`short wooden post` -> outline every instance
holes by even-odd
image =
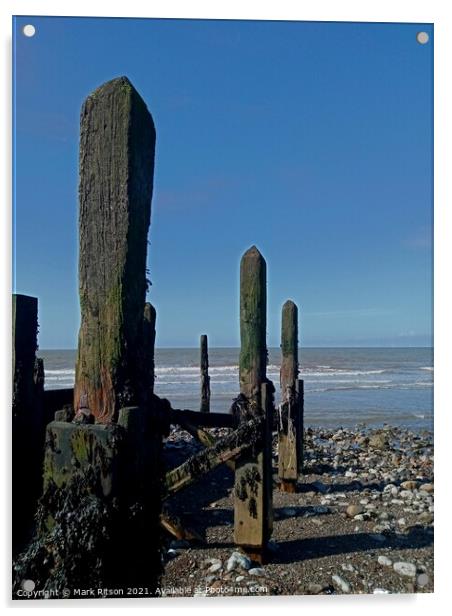
[[[143,362],[145,338],[143,334],[143,307],[145,303],[147,235],[150,222],[155,143],[155,130],[153,120],[143,100],[127,78],[122,76],[104,84],[88,96],[82,107],[80,137],[79,226],[79,283],[81,316],[74,396],[74,407],[77,412],[82,400],[86,402],[97,423],[115,422],[121,407],[146,404],[150,388],[149,382],[143,382]]]
[[[266,378],[266,262],[254,245],[242,257],[240,273],[240,318],[241,348],[239,364],[240,390],[247,400],[246,416],[271,415],[271,395],[269,391],[271,385]],[[257,560],[263,562],[266,557],[266,549],[271,530],[271,478],[269,456],[271,456],[271,445],[269,446],[268,430],[271,423],[270,418],[263,437],[257,439],[252,451],[239,458],[236,463],[234,499],[234,542],[241,546]]]
[[[210,388],[210,378],[208,372],[209,365],[208,358],[208,340],[207,335],[201,335],[200,342],[200,362],[201,384],[201,395],[200,412],[210,412],[210,397],[211,393]]]
[[[151,394],[153,393],[155,380],[155,349],[156,327],[156,311],[150,302],[146,302],[144,309],[143,335],[144,339],[143,351],[144,355],[143,368],[143,382],[148,385]]]
[[[304,379],[298,379],[296,383],[296,387],[298,406],[298,418],[297,439],[298,451],[297,455],[298,463],[298,472],[300,475],[303,471],[304,453]]]
[[[281,344],[282,357],[280,374],[281,402],[279,410],[278,425],[278,472],[281,490],[288,492],[295,492],[299,469],[299,463],[300,449],[299,445],[300,433],[299,421],[300,415],[299,410],[300,406],[298,392],[298,309],[293,301],[289,300],[284,303],[282,311]]]

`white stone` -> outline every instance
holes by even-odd
[[[400,561],[393,564],[393,569],[399,574],[408,577],[415,577],[416,573],[416,567],[414,564],[407,562]]]
[[[373,594],[390,594],[390,591],[386,589],[382,588],[376,588],[373,590]]]
[[[345,580],[341,577],[337,575],[333,575],[332,578],[333,584],[340,590],[344,593],[350,593],[351,589],[350,584]]]
[[[222,564],[220,563],[214,563],[208,568],[208,572],[211,573],[215,573],[222,569]]]
[[[392,560],[388,558],[388,557],[384,555],[380,555],[378,558],[378,563],[383,566],[392,566],[393,564]]]
[[[251,566],[251,560],[245,555],[239,552],[233,552],[227,562],[226,568],[228,572],[233,570],[238,567],[241,567],[242,569],[249,570]]]
[[[262,568],[252,568],[248,570],[249,575],[258,576],[264,576],[265,574],[265,570]]]

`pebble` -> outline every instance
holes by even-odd
[[[314,517],[311,522],[313,524],[319,527],[322,526],[323,526],[323,521],[321,519],[317,518]]]
[[[172,548],[168,549],[167,554],[168,556],[174,557],[178,555],[179,553],[179,551],[175,549]]]
[[[378,563],[383,566],[386,566],[391,567],[393,564],[392,560],[386,556],[384,555],[380,555],[378,558]]]
[[[386,449],[388,445],[388,438],[385,434],[378,433],[369,438],[369,446],[374,448],[377,449]]]
[[[419,522],[421,522],[423,524],[430,524],[432,523],[434,518],[432,513],[426,512],[422,512],[419,516]]]
[[[405,481],[401,483],[401,488],[405,490],[413,490],[418,488],[419,483],[416,481],[412,481],[408,480],[410,481]]]
[[[434,491],[434,485],[431,483],[425,483],[427,484],[422,484],[419,489],[420,489],[420,491],[428,493],[433,493]]]
[[[240,575],[236,577],[235,580],[237,582],[243,581],[246,578],[244,577],[246,576]]]
[[[349,593],[351,592],[351,588],[349,583],[341,577],[338,575],[333,575],[332,578],[333,584],[340,590],[344,593]]]
[[[313,583],[309,583],[307,589],[308,593],[314,595],[320,594],[324,589],[324,588],[321,584]]]
[[[348,517],[353,518],[357,515],[364,513],[365,509],[362,505],[354,505],[352,504],[347,507],[346,512],[348,516]]]
[[[222,564],[220,563],[214,563],[208,568],[208,572],[211,573],[215,573],[221,570],[222,568]]]
[[[416,566],[412,563],[400,561],[393,564],[393,569],[400,575],[408,577],[415,577],[416,573]]]
[[[429,576],[427,574],[423,573],[419,574],[416,581],[418,587],[424,587],[428,584],[429,580]]]
[[[390,594],[390,591],[386,589],[382,588],[376,588],[373,590],[373,594]]]
[[[248,570],[249,575],[260,576],[264,576],[265,574],[265,570],[262,568],[252,568]]]
[[[243,554],[239,552],[235,551],[231,555],[227,562],[226,568],[228,572],[233,570],[238,567],[241,567],[242,569],[249,570],[252,564],[250,558]]]

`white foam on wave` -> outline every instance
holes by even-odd
[[[75,375],[75,369],[45,369],[45,375],[57,375],[55,376],[64,375]]]
[[[434,368],[430,366],[425,366],[427,367],[421,367],[418,369],[428,371],[433,371],[434,369]]]
[[[328,376],[362,376],[374,374],[382,374],[386,372],[386,369],[370,370],[353,370],[331,369],[323,371],[317,371],[314,369],[302,368],[300,372],[309,376],[319,376],[323,377]]]

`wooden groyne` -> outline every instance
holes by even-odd
[[[267,264],[255,245],[244,253],[240,267],[240,324],[239,395],[233,402],[229,413],[211,413],[207,334],[200,337],[200,411],[176,408],[154,394],[155,367],[156,309],[146,301],[147,232],[150,224],[156,135],[153,119],[140,95],[126,77],[120,77],[103,85],[88,96],[82,107],[80,134],[79,235],[79,286],[81,318],[74,389],[43,392],[43,363],[36,359],[37,337],[37,299],[14,297],[13,364],[13,421],[15,486],[26,471],[17,444],[25,433],[38,474],[36,485],[41,496],[37,507],[34,539],[16,563],[15,584],[29,578],[49,589],[92,586],[121,588],[143,586],[152,594],[157,587],[161,568],[162,528],[180,538],[197,536],[184,528],[183,516],[167,516],[161,505],[224,463],[234,472],[234,542],[261,563],[267,559],[273,521],[272,431],[276,421],[279,427],[279,477],[282,489],[294,489],[301,468],[303,382],[298,379],[298,311],[294,303],[288,301],[283,308],[281,389],[282,401],[278,414],[274,404],[274,386],[267,377]],[[181,426],[204,447],[170,472],[163,467],[162,446],[172,424]],[[207,428],[228,428],[228,434],[216,439]],[[22,502],[16,497],[15,510],[20,512]],[[36,508],[36,494],[27,510]]]

